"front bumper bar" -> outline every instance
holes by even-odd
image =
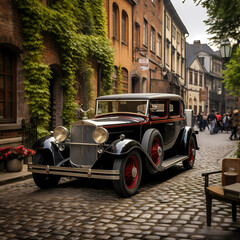
[[[111,170],[84,168],[61,167],[52,166],[48,165],[40,165],[28,164],[28,171],[30,172],[42,174],[60,175],[61,176],[76,177],[89,178],[96,179],[115,180],[119,180],[120,178],[120,174],[119,170]]]

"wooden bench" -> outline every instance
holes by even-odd
[[[212,199],[216,199],[223,202],[230,203],[232,206],[232,218],[236,223],[236,215],[237,205],[240,205],[240,199],[227,196],[224,193],[224,186],[229,185],[235,182],[236,182],[240,183],[240,158],[226,158],[222,160],[222,170],[205,173],[201,175],[204,176],[205,180],[205,187],[206,203],[207,221],[207,225],[210,226],[211,224],[212,201]],[[215,174],[219,174],[220,173],[222,174],[221,179],[221,185],[213,186],[215,185],[209,186],[209,175]]]

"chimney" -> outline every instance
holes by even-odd
[[[199,40],[194,40],[193,44],[198,45],[196,44],[200,45],[201,43],[201,41]]]

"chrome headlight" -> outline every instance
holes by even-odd
[[[61,126],[59,126],[55,128],[53,134],[54,137],[57,142],[63,142],[67,139],[68,135],[68,131],[65,127]]]
[[[93,138],[96,143],[101,144],[107,141],[109,136],[109,134],[107,130],[105,128],[101,127],[97,127],[94,131],[93,134]]]

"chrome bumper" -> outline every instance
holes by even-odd
[[[47,174],[64,176],[75,177],[89,178],[96,179],[115,180],[119,180],[120,178],[120,172],[117,170],[104,170],[100,169],[82,168],[62,167],[51,166],[47,165],[38,165],[28,164],[28,171],[30,172],[42,174]]]

